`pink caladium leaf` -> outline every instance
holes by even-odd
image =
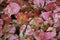
[[[16,13],[17,23],[19,24],[23,24],[27,23],[28,20],[28,16],[26,14],[22,13],[18,13],[17,15]]]
[[[46,38],[49,39],[50,39],[56,36],[56,32],[46,32],[45,35]]]
[[[56,0],[46,0],[46,4],[52,3],[56,2]]]
[[[40,15],[46,20],[48,20],[52,13],[51,12],[51,11],[47,12],[44,12]]]
[[[44,7],[46,11],[49,11],[54,9],[56,5],[55,3],[50,3],[46,5],[44,6],[46,7]]]
[[[1,28],[0,29],[0,38],[3,34],[3,32]]]
[[[0,40],[2,40],[2,38],[0,38]]]
[[[0,20],[0,26],[4,25],[3,24],[3,20],[1,18]]]
[[[8,5],[7,6],[3,11],[10,16],[13,14],[15,14],[19,12],[20,8],[20,7],[17,3],[13,2]]]
[[[22,25],[20,28],[20,33],[23,33],[24,29],[25,31],[26,25]]]
[[[15,27],[12,27],[9,32],[10,33],[15,33],[16,30]]]
[[[17,40],[18,36],[19,35],[13,34],[9,34],[5,37],[9,39],[7,40]]]
[[[18,39],[21,40],[23,40],[23,38]]]
[[[34,31],[34,29],[30,28],[32,27],[28,25],[25,33],[27,36],[32,35]]]
[[[33,33],[35,34],[33,34],[36,40],[43,40],[44,38],[44,31],[41,30],[41,33],[40,30],[37,31]]]
[[[60,7],[58,6],[56,6],[56,10],[55,8],[54,13],[56,13],[60,11]]]
[[[33,3],[39,6],[40,6],[41,3],[42,7],[44,6],[44,0],[34,0]]]
[[[41,26],[39,25],[43,23],[43,19],[39,17],[38,17],[34,19],[34,24],[37,26]]]
[[[54,24],[53,27],[58,28],[60,25],[60,19],[59,21],[60,17],[60,13],[56,13],[60,11],[55,11],[53,15],[54,20]]]
[[[34,0],[29,0],[29,3],[32,3],[33,1]]]
[[[0,0],[0,5],[3,1],[5,0]]]
[[[14,28],[15,30],[14,26],[13,26],[9,24],[5,24],[4,29],[2,29],[6,32],[14,32],[15,31]]]
[[[42,30],[39,31],[34,33],[34,36],[36,40],[48,40],[56,36],[56,32],[45,32]]]
[[[11,20],[11,17],[10,17],[5,14],[1,16],[2,19],[7,22],[11,22],[12,18]]]

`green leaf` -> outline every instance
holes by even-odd
[[[43,23],[41,26],[41,28],[44,28],[45,27]]]

